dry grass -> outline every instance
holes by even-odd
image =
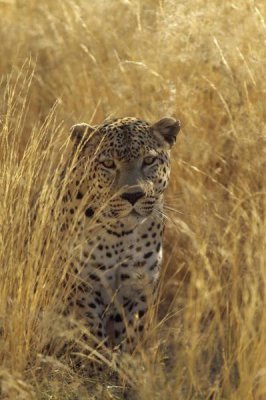
[[[68,131],[71,124],[82,121],[100,122],[108,115],[135,116],[154,121],[165,115],[174,115],[182,120],[183,126],[173,158],[172,180],[167,199],[168,224],[165,245],[166,253],[157,316],[137,357],[130,356],[126,379],[132,380],[137,399],[229,399],[266,400],[266,317],[265,312],[266,242],[265,196],[266,192],[265,113],[266,94],[265,75],[266,51],[265,43],[266,23],[265,16],[266,8],[263,0],[218,1],[130,0],[96,1],[76,0],[39,2],[32,0],[0,1],[0,55],[1,93],[0,112],[0,193],[1,197],[0,218],[0,330],[0,397],[4,399],[69,399],[122,399],[123,378],[115,388],[111,378],[96,377],[93,382],[72,369],[66,358],[45,357],[43,347],[53,335],[63,334],[62,341],[81,331],[82,327],[69,331],[65,320],[56,313],[66,295],[61,284],[68,268],[58,260],[59,249],[57,215],[56,180],[67,151]],[[40,194],[37,224],[31,225],[30,214],[38,190]]]

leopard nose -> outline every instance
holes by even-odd
[[[133,205],[141,198],[144,196],[144,192],[138,191],[139,192],[127,193],[126,192],[121,195],[121,198],[128,201]]]

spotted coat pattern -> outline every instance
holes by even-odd
[[[71,128],[71,137],[73,141],[73,150],[72,155],[75,159],[74,166],[71,171],[71,178],[63,198],[63,211],[64,219],[61,230],[69,234],[71,227],[76,226],[72,231],[73,241],[71,267],[77,278],[69,297],[68,309],[78,317],[84,320],[93,335],[108,346],[118,346],[129,351],[134,347],[137,339],[145,327],[145,314],[153,302],[162,260],[163,213],[163,194],[168,183],[170,171],[170,151],[180,127],[180,123],[172,118],[164,118],[153,125],[135,118],[124,118],[105,122],[97,127],[86,124],[78,124]]]

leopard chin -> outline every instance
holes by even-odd
[[[137,226],[143,223],[147,218],[147,216],[143,216],[136,211],[137,210],[132,209],[131,211],[126,214],[120,215],[117,219],[116,217],[116,222],[119,221],[127,228],[129,229],[133,229]]]

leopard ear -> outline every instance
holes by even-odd
[[[80,124],[73,125],[70,129],[71,140],[77,145],[78,145],[90,137],[90,134],[94,132],[96,128],[96,126],[92,126],[88,124],[84,123],[80,123]]]
[[[171,147],[172,147],[176,140],[176,137],[181,128],[181,122],[171,117],[165,117],[156,122],[152,127],[154,133],[161,143],[165,145],[166,144]]]

